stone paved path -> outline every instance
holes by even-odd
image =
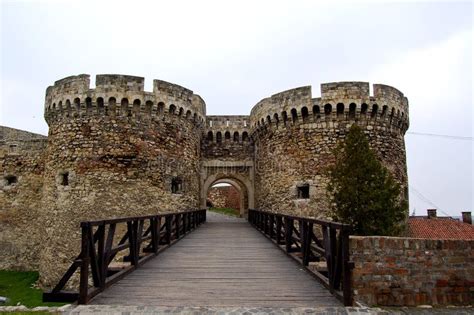
[[[176,244],[93,299],[89,304],[115,305],[189,307],[244,307],[255,308],[270,307],[274,308],[289,307],[342,307],[341,303],[295,262],[289,258],[243,219],[230,217],[208,212],[208,221]]]
[[[250,315],[258,314],[259,315],[278,315],[301,314],[324,315],[328,314],[341,315],[392,315],[405,315],[409,314],[414,315],[465,315],[474,314],[472,307],[440,308],[405,308],[405,307],[385,309],[375,308],[342,307],[288,308],[274,308],[216,307],[167,307],[145,306],[116,306],[94,305],[82,305],[63,313],[72,315],[107,314],[174,314],[197,315],[205,314],[208,315],[222,315],[226,314],[233,315],[241,314]]]

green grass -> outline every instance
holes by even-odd
[[[240,213],[240,211],[235,209],[229,208],[210,208],[209,211],[210,211],[221,214],[235,217],[239,217]]]
[[[61,306],[67,303],[42,303],[42,290],[33,287],[39,276],[38,272],[24,272],[0,270],[0,296],[6,297],[9,299],[7,303],[0,305],[7,306],[14,306],[19,303],[29,308],[39,306]]]

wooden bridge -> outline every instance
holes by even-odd
[[[254,210],[249,210],[249,221],[210,213],[207,219],[205,209],[176,214],[87,222],[82,223],[83,239],[81,253],[55,288],[43,296],[45,301],[77,301],[81,304],[168,306],[313,307],[351,305],[350,274],[351,265],[348,259],[348,227],[342,224],[280,215]],[[66,283],[77,270],[81,270],[79,292],[72,293],[63,291]],[[113,241],[119,224],[127,224],[126,232],[120,240]],[[91,272],[93,286],[89,285],[89,268]],[[118,252],[125,252],[126,256],[118,257]],[[179,240],[177,244],[162,252]]]

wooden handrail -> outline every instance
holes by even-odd
[[[206,209],[154,215],[119,218],[105,220],[85,221],[80,224],[82,233],[81,240],[81,251],[55,287],[49,292],[43,292],[43,302],[77,302],[85,305],[91,298],[122,278],[127,274],[138,268],[149,259],[157,255],[175,243],[191,231],[206,221]],[[80,274],[79,288],[78,292],[70,292],[62,290],[78,269]],[[110,264],[118,253],[128,250],[128,255],[123,257],[123,261],[131,263],[119,270],[110,267]],[[114,246],[117,227],[121,223],[126,223],[126,231]],[[89,278],[92,279],[93,287],[89,288]],[[145,225],[149,226],[144,230]]]
[[[300,263],[317,279],[347,306],[351,306],[353,302],[351,283],[351,271],[354,265],[349,259],[349,237],[352,230],[351,225],[312,218],[300,217],[252,209],[248,210],[248,221],[288,255]],[[322,271],[309,268],[311,262],[325,262],[326,271]]]

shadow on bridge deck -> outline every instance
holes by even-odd
[[[309,307],[342,306],[342,304],[300,266],[277,248],[243,219],[225,217],[208,211],[208,221],[176,244],[94,298],[89,304],[165,306],[212,306],[227,307],[231,306],[250,307]]]

